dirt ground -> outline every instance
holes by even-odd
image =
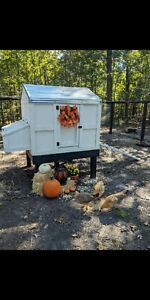
[[[114,153],[105,148],[101,147],[100,155],[97,161],[97,175],[96,179],[90,179],[89,173],[90,169],[89,159],[74,160],[79,164],[81,175],[77,190],[82,191],[92,191],[93,184],[102,179],[106,185],[105,196],[128,187],[128,193],[119,203],[118,207],[107,213],[96,211],[89,213],[85,213],[75,201],[74,193],[51,200],[32,194],[31,188],[33,175],[34,173],[33,168],[23,168],[26,165],[25,154],[22,152],[10,154],[5,154],[1,148],[0,153],[0,249],[23,250],[122,250],[150,250],[150,148],[146,147],[140,147],[136,145],[137,139],[136,134],[121,134],[115,131],[113,135],[108,135],[107,130],[103,130],[101,136],[102,141],[123,150],[140,158],[142,160],[136,161],[119,154]]]

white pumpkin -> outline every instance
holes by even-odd
[[[51,168],[49,164],[44,163],[40,165],[39,168],[39,172],[43,174],[49,173],[51,170]]]

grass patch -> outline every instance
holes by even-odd
[[[129,214],[126,210],[120,209],[119,208],[116,212],[116,214],[117,216],[122,218],[125,219],[129,217]]]

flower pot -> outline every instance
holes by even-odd
[[[77,185],[79,179],[79,175],[77,174],[78,175],[73,175],[70,177],[72,181],[73,179]]]

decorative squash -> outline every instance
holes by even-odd
[[[39,172],[43,174],[49,173],[51,170],[51,168],[49,164],[45,163],[44,163],[40,165],[39,168]]]
[[[52,176],[51,179],[47,179],[43,184],[43,192],[44,196],[46,196],[48,198],[54,198],[58,197],[61,193],[62,190],[61,185],[58,180],[53,178]]]
[[[69,178],[68,177],[66,185],[62,187],[62,193],[69,194],[71,192],[75,192],[76,188],[75,182]]]
[[[71,193],[70,192],[70,190],[68,186],[67,185],[64,189],[64,193],[67,194]]]
[[[67,185],[69,188],[70,192],[74,192],[76,190],[76,186],[75,181],[70,179],[69,177],[67,180]]]
[[[70,188],[70,192],[75,192],[76,188],[75,186],[71,186]]]
[[[60,163],[56,164],[56,166],[54,170],[54,177],[61,183],[65,182],[68,176],[68,171],[66,167],[62,165],[60,165],[58,164]]]

